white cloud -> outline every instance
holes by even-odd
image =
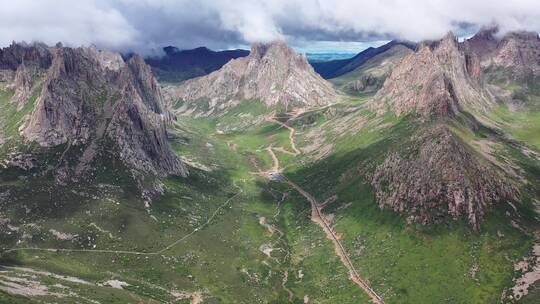
[[[215,48],[223,48],[260,41],[284,38],[295,44],[303,44],[310,41],[361,41],[394,38],[417,40],[438,38],[450,30],[460,32],[467,26],[472,28],[496,22],[505,30],[540,30],[540,1],[536,0],[427,0],[423,1],[403,0],[377,0],[369,1],[347,0],[119,0],[89,0],[85,1],[61,0],[0,0],[0,44],[7,45],[13,40],[40,40],[50,44],[61,41],[74,45],[95,43],[106,48],[148,50],[171,44],[184,48],[205,45]]]
[[[128,47],[136,41],[138,33],[120,12],[112,7],[102,6],[96,1],[46,0],[42,1],[22,0],[12,1],[8,0],[0,0],[0,44],[5,46],[14,41],[41,41],[49,44],[53,44],[59,41],[74,45],[82,45],[97,44],[113,48],[119,48]]]

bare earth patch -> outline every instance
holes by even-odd
[[[540,280],[540,244],[535,244],[533,250],[532,255],[525,258],[521,261],[515,264],[514,269],[522,273],[521,277],[518,278],[515,285],[512,289],[513,297],[518,300],[524,296],[528,294],[528,288],[536,282]]]
[[[126,287],[131,285],[125,282],[113,279],[114,280],[109,280],[103,283],[103,286],[108,286],[117,289],[123,289],[123,287]]]
[[[50,229],[49,232],[58,239],[61,240],[69,240],[69,241],[73,240],[76,236],[76,235],[61,232],[54,229]]]

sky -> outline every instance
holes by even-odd
[[[13,41],[40,41],[51,45],[60,41],[69,46],[91,45],[123,52],[133,51],[149,55],[167,45],[173,45],[183,49],[204,46],[214,49],[226,49],[249,45],[254,42],[283,39],[300,51],[311,52],[326,50],[351,50],[360,49],[392,39],[402,39],[414,41],[439,38],[449,31],[462,36],[469,35],[482,26],[498,24],[502,32],[517,30],[540,31],[540,0],[368,0],[136,0],[0,0],[0,46],[7,46]]]

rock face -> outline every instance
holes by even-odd
[[[481,69],[485,72],[497,69],[503,69],[508,73],[516,80],[524,80],[530,77],[536,77],[540,76],[540,39],[537,33],[531,32],[514,32],[508,33],[501,37],[496,26],[482,30],[470,39],[466,40],[463,44],[465,49],[474,54],[479,58]]]
[[[449,216],[454,219],[465,217],[474,228],[478,229],[488,207],[507,200],[516,200],[519,194],[515,187],[502,177],[493,167],[477,158],[472,151],[442,124],[432,129],[423,131],[415,140],[415,144],[401,153],[394,152],[388,156],[384,162],[375,169],[372,181],[378,203],[381,208],[387,208],[408,215],[408,221],[426,224],[442,222]]]
[[[150,69],[139,56],[133,56],[121,71],[120,80],[121,99],[113,106],[112,118],[106,133],[111,140],[115,141],[120,149],[122,158],[127,162],[144,171],[160,175],[166,174],[186,176],[187,171],[184,165],[173,152],[168,142],[166,126],[174,117],[163,107],[163,98],[158,84],[152,74]]]
[[[331,103],[336,97],[336,93],[332,86],[318,75],[308,63],[305,57],[297,54],[283,42],[275,42],[267,44],[254,44],[249,56],[232,60],[220,69],[206,76],[190,80],[177,87],[168,87],[168,94],[171,99],[184,101],[188,105],[195,104],[202,99],[207,99],[210,112],[233,107],[243,100],[259,99],[268,107],[278,106],[291,107],[298,107],[324,105]]]
[[[439,41],[433,42],[425,42],[420,44],[417,51],[404,58],[392,72],[376,95],[371,105],[377,112],[382,113],[388,109],[399,115],[414,111],[424,117],[452,115],[464,107],[483,107],[490,104],[491,100],[478,81],[478,77],[476,69],[478,62],[474,57],[464,51],[453,34],[449,33],[446,37]]]
[[[30,97],[32,85],[31,75],[27,69],[24,63],[23,63],[18,66],[15,74],[15,78],[13,84],[14,94],[11,101],[18,105],[18,110],[20,110],[26,100]]]
[[[51,65],[52,59],[52,55],[49,49],[45,44],[37,43],[30,44],[20,43],[15,43],[15,42],[6,48],[0,49],[0,70],[17,70],[20,64],[24,63],[28,67],[46,69]]]
[[[57,47],[48,49],[52,59],[42,82],[42,88],[30,116],[20,128],[20,132],[23,137],[44,147],[51,147],[66,143],[68,148],[72,146],[79,146],[83,152],[74,171],[77,175],[82,174],[101,150],[106,142],[112,143],[112,148],[118,151],[120,159],[131,169],[155,175],[164,175],[168,174],[185,175],[187,170],[171,149],[167,140],[165,125],[172,117],[163,107],[163,99],[160,89],[149,68],[139,56],[135,56],[126,62],[117,54],[90,48],[73,48]],[[26,83],[25,76],[16,76],[16,83]],[[17,75],[23,74],[24,64],[17,66]]]
[[[107,79],[96,57],[91,55],[84,49],[76,49],[61,48],[53,50],[53,60],[43,84],[41,92],[31,116],[21,130],[21,135],[44,146],[55,146],[70,141],[74,144],[82,144],[87,143],[99,108],[90,102],[90,98],[98,94],[97,90],[108,90]]]
[[[509,69],[513,71],[518,76],[526,77],[527,76],[540,76],[540,39],[537,33],[527,32],[521,32],[517,33],[511,33],[502,39],[498,47],[498,51],[493,61],[494,65]]]

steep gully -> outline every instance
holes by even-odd
[[[272,169],[264,172],[260,171],[254,174],[267,177],[269,179],[275,181],[284,182],[294,189],[308,200],[311,206],[311,220],[322,228],[326,235],[334,244],[336,254],[340,259],[349,272],[349,278],[359,287],[372,299],[373,303],[380,304],[384,304],[383,300],[369,285],[359,274],[353,264],[345,248],[340,241],[340,237],[327,222],[322,210],[325,205],[319,203],[313,195],[306,191],[297,184],[290,180],[281,172],[279,160],[275,153],[277,151],[295,155],[301,154],[301,151],[297,149],[294,139],[295,129],[285,123],[279,122],[274,114],[265,120],[269,122],[275,123],[289,130],[289,138],[290,144],[294,152],[289,151],[283,147],[273,147],[271,146],[266,149],[273,161],[273,165]]]

